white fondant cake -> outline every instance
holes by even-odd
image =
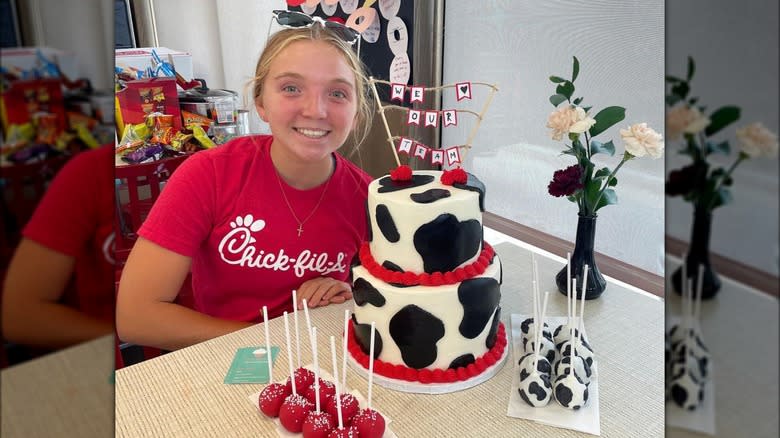
[[[500,286],[502,277],[500,261],[489,246],[483,242],[482,217],[484,202],[484,185],[471,174],[464,183],[442,184],[442,171],[414,171],[410,181],[393,181],[388,175],[369,184],[367,208],[370,231],[369,242],[360,249],[361,265],[353,267],[353,292],[355,303],[352,320],[350,354],[368,357],[371,322],[375,322],[375,373],[393,378],[425,382],[433,372],[437,373],[432,383],[452,382],[456,369],[459,381],[474,377],[497,362],[506,348],[506,334],[500,322]],[[420,370],[429,373],[421,377]]]

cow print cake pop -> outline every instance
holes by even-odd
[[[690,372],[685,371],[679,376],[672,379],[670,387],[670,396],[676,405],[683,409],[690,411],[695,410],[702,401],[704,396],[702,386],[700,382],[694,378]]]
[[[568,374],[571,362],[574,361],[574,372],[586,385],[590,383],[592,372],[590,367],[581,356],[575,356],[567,355],[556,362],[554,368],[555,375],[558,376]]]
[[[588,398],[588,386],[574,373],[574,367],[569,366],[567,374],[562,374],[557,377],[553,386],[556,401],[563,407],[574,410],[578,410],[586,405]],[[570,348],[568,357],[571,359],[576,349]],[[573,338],[573,326],[570,329],[570,338]]]
[[[539,343],[532,342],[524,343],[525,351],[535,353],[536,351],[535,347],[538,345],[540,349],[540,355],[545,358],[549,363],[553,363],[556,358],[556,350],[551,340],[546,337],[541,337]]]
[[[552,396],[552,388],[549,375],[538,371],[538,364],[546,359],[539,355],[533,354],[525,355],[532,357],[531,368],[531,372],[524,375],[522,369],[521,372],[518,391],[521,398],[529,405],[533,407],[539,407],[546,406],[549,402]],[[549,292],[546,291],[541,313],[540,321],[544,320]],[[540,349],[541,334],[537,332],[536,341],[536,350]]]
[[[552,364],[543,356],[536,355],[535,353],[528,353],[521,357],[518,363],[521,378],[525,375],[533,373],[535,368],[536,372],[550,376],[552,373]]]

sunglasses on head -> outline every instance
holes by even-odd
[[[301,12],[284,10],[272,10],[273,17],[280,26],[291,28],[308,27],[312,26],[315,22],[319,22],[322,26],[330,31],[344,41],[350,44],[353,44],[360,39],[360,34],[354,29],[348,27],[338,22],[332,21],[328,21],[316,16],[310,16]]]

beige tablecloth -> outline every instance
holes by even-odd
[[[778,434],[778,328],[778,302],[776,298],[721,276],[722,288],[714,299],[701,302],[701,328],[704,340],[712,355],[715,389],[715,420],[717,437],[777,438]],[[667,311],[670,316],[679,316],[682,300],[667,284]],[[665,435],[670,438],[704,437],[704,435],[677,428],[668,428]],[[666,269],[669,277],[680,264],[679,259],[667,257]]]
[[[106,336],[5,369],[0,373],[2,398],[0,422],[0,435],[4,438],[60,438],[64,437],[101,438],[113,436],[113,408],[114,387],[111,381],[114,364],[114,336]]]
[[[239,437],[276,436],[273,423],[249,403],[247,396],[262,389],[263,385],[224,385],[223,380],[237,348],[264,345],[263,325],[259,325],[117,371],[116,381],[116,437]],[[655,437],[663,435],[663,332],[664,312],[662,300],[629,290],[611,282],[603,297],[586,305],[586,323],[591,342],[598,356],[602,437]],[[511,363],[507,363],[495,377],[472,389],[444,395],[422,395],[402,393],[374,386],[373,405],[392,419],[392,430],[400,437],[507,437],[511,436],[570,437],[587,435],[506,416],[512,373]],[[531,252],[506,242],[495,247],[503,262],[502,321],[508,326],[510,313],[530,312],[532,307],[531,284]],[[328,335],[340,335],[344,311],[351,303],[315,309],[311,312],[312,321],[318,328],[321,340]],[[563,265],[558,261],[538,256],[542,291],[555,291],[554,275]],[[269,322],[273,345],[284,345],[284,324],[279,319]],[[564,315],[566,311],[565,295],[553,293],[548,306],[551,314]],[[365,393],[367,382],[353,371],[348,371],[347,385]],[[283,355],[274,367],[274,380],[288,377],[286,361]],[[319,363],[329,363],[329,349],[320,347]],[[311,359],[310,347],[301,345],[304,362]]]

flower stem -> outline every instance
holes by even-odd
[[[739,164],[743,161],[749,157],[741,151],[738,157],[734,162],[720,178],[715,186],[706,206],[706,211],[711,211],[714,207],[715,197],[719,190],[722,186],[724,182],[730,177],[732,173]]]
[[[605,191],[609,187],[609,183],[616,174],[623,164],[629,160],[629,159],[625,153],[621,161],[610,174],[607,178],[604,185],[600,191],[598,196],[593,206],[594,210],[593,212],[595,213],[596,208]]]
[[[588,131],[587,131],[584,132],[586,145],[586,154],[588,159],[590,159],[592,154],[591,153],[590,141],[589,140]]]

